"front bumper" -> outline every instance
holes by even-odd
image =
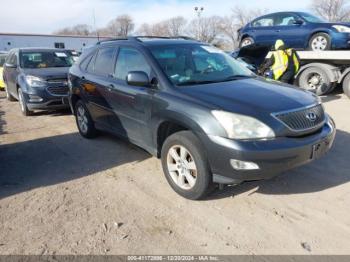
[[[47,110],[62,109],[69,108],[68,95],[59,95],[53,94],[49,92],[47,87],[42,87],[44,88],[33,88],[29,90],[25,91],[23,91],[24,98],[26,102],[27,106],[29,110]]]
[[[268,179],[273,177],[283,172],[310,162],[324,155],[331,147],[335,138],[336,131],[334,121],[329,119],[320,131],[315,134],[303,137],[296,138],[288,137],[280,137],[271,140],[255,141],[238,141],[215,136],[210,136],[204,139],[204,143],[215,182],[225,181],[221,183],[239,183],[245,181]],[[230,161],[231,159],[256,163],[260,168],[256,170],[237,170],[232,167]],[[316,155],[315,147],[322,144],[322,152]]]

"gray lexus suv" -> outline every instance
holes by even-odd
[[[191,199],[200,199],[210,192],[214,184],[237,184],[245,181],[267,179],[287,170],[310,162],[324,155],[331,147],[335,137],[335,123],[325,111],[318,97],[313,94],[293,86],[266,80],[255,75],[227,54],[207,44],[184,38],[129,37],[101,42],[83,53],[78,62],[71,67],[69,75],[69,102],[76,119],[78,130],[83,137],[92,138],[98,134],[97,130],[103,130],[117,135],[141,147],[153,155],[161,159],[164,172],[171,187],[182,196]]]

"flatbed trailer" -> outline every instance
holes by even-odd
[[[326,95],[333,91],[336,86],[342,85],[345,94],[347,94],[350,98],[350,51],[297,51],[300,58],[301,66],[295,80],[295,84],[302,88],[313,92],[319,95]],[[233,54],[237,58],[239,57],[249,64],[253,64],[257,68],[259,68],[265,59],[271,57],[271,52],[269,52],[269,48],[256,45],[245,47]]]
[[[350,96],[350,51],[297,51],[300,58],[301,64],[300,70],[296,77],[296,84],[301,87],[314,92],[319,95],[324,95],[333,91],[336,86],[341,85],[345,93]]]

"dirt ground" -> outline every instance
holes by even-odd
[[[328,155],[318,161],[287,173],[269,181],[247,183],[215,192],[208,200],[197,202],[186,200],[177,195],[167,184],[159,161],[140,149],[109,135],[103,135],[94,140],[85,140],[79,136],[73,117],[67,112],[36,113],[33,117],[23,117],[20,113],[18,103],[6,101],[4,92],[0,92],[0,254],[350,254],[350,162],[350,100],[340,93],[324,98],[326,109],[337,123],[338,131],[334,147]]]

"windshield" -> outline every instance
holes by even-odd
[[[233,58],[219,49],[206,45],[192,45],[186,44],[178,45],[154,46],[150,47],[151,52],[160,65],[164,72],[166,74],[173,84],[180,86],[199,84],[211,83],[234,80],[235,78],[248,77],[254,76],[254,74],[243,66]]]
[[[73,58],[72,57],[69,52],[63,51],[34,51],[36,52],[30,51],[22,51],[20,57],[20,63],[22,68],[43,68],[66,67],[71,67],[74,62]]]
[[[300,13],[300,14],[307,22],[316,23],[323,23],[326,21],[322,19],[313,15],[306,13]]]

